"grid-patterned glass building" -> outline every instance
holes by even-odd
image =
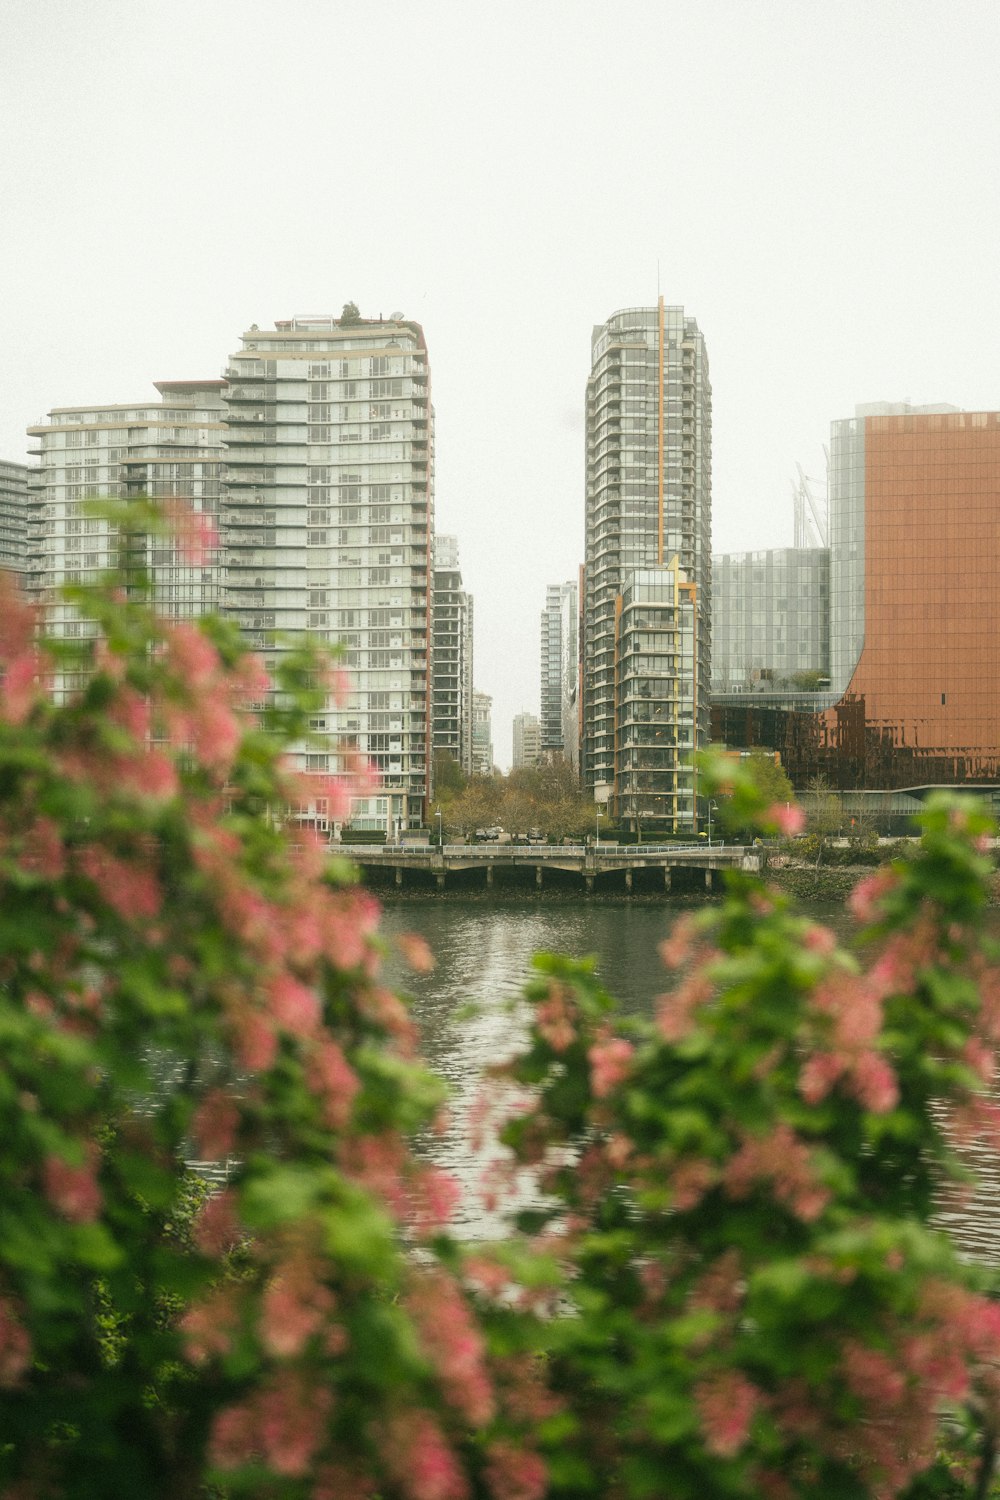
[[[707,741],[711,602],[711,391],[705,342],[696,322],[680,307],[666,307],[661,299],[657,306],[620,310],[592,332],[592,368],[587,390],[587,453],[582,675],[583,696],[581,770],[584,785],[626,827],[665,832],[696,829],[698,817],[693,751]],[[624,602],[657,599],[658,633],[668,630],[665,612],[683,583],[683,611],[668,626],[678,637],[690,630],[690,660],[682,665],[683,652],[639,644]],[[640,713],[655,710],[662,734],[655,750],[634,734]],[[651,650],[657,659],[655,670],[640,670]],[[624,743],[624,714],[630,727],[630,743]],[[669,744],[670,765],[659,764]],[[643,775],[645,749],[652,757]]]
[[[830,684],[829,622],[829,550],[816,547],[713,555],[712,692],[762,692],[776,686],[815,690]]]
[[[512,768],[515,770],[537,766],[542,759],[541,742],[541,726],[539,717],[526,711],[514,716],[512,727]]]
[[[494,763],[492,732],[492,696],[476,690],[473,694],[473,775],[488,776],[493,775]]]
[[[561,636],[562,658],[561,689],[561,711],[563,758],[578,776],[580,768],[580,607],[582,595],[582,568],[578,579],[563,586],[561,596]]]
[[[114,543],[106,520],[87,514],[86,500],[146,495],[163,500],[177,498],[216,521],[220,502],[220,473],[225,415],[222,398],[223,380],[156,382],[160,401],[134,405],[66,407],[50,411],[48,423],[30,428],[40,462],[36,491],[41,535],[38,577],[41,596],[53,601],[50,628],[67,636],[86,635],[90,626],[68,605],[54,599],[61,584],[91,580],[112,563]],[[195,566],[176,545],[156,536],[150,540],[148,557],[160,610],[175,617],[192,617],[218,609],[221,602],[219,569]]]
[[[449,755],[468,776],[472,770],[473,599],[462,587],[458,541],[455,536],[437,535],[434,542],[434,577],[432,645],[433,649],[432,667],[433,689],[432,714],[432,739],[434,752]]]
[[[34,472],[29,466],[0,459],[0,567],[14,571],[23,576],[28,568],[31,527],[29,523],[30,510],[33,503],[33,494],[29,487]]]
[[[250,640],[271,654],[272,631],[307,632],[343,643],[355,690],[352,702],[341,710],[331,699],[313,727],[373,761],[382,779],[379,793],[354,806],[353,826],[394,831],[423,823],[430,789],[433,484],[433,419],[427,351],[421,327],[399,315],[389,319],[363,320],[349,307],[342,317],[310,316],[278,322],[273,331],[248,330],[228,366],[224,525],[227,602]],[[313,749],[304,755],[304,769],[323,773],[336,762],[331,752]]]
[[[567,659],[571,633],[573,651],[576,644],[577,585],[575,581],[547,586],[545,606],[540,619],[540,736],[541,750],[545,756],[566,755],[563,713]]]

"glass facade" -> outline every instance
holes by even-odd
[[[523,711],[514,717],[512,725],[512,768],[515,770],[537,766],[542,759],[541,748],[541,726],[538,716]]]
[[[792,548],[713,556],[712,692],[749,693],[781,688],[815,689],[829,685],[830,667],[829,551],[822,548]]]
[[[776,695],[753,707],[722,694],[714,708],[714,733],[730,745],[762,744],[779,750],[796,786],[823,772],[835,788],[886,790],[942,784],[992,784],[1000,774],[1000,602],[995,575],[1000,535],[1000,413],[874,408],[850,423],[835,423],[831,456],[831,629],[833,693],[813,700]],[[835,454],[843,460],[838,476]]]
[[[432,741],[434,751],[450,755],[466,774],[472,773],[472,598],[462,587],[457,537],[437,535],[434,544],[434,581],[432,645]]]
[[[33,528],[30,523],[30,516],[33,505],[33,495],[29,489],[35,471],[25,465],[0,459],[0,567],[15,571],[24,577],[29,568],[29,553]]]
[[[473,775],[488,776],[493,774],[494,763],[491,720],[492,700],[490,695],[477,691],[473,695]]]
[[[574,690],[576,677],[575,662],[577,634],[577,585],[573,580],[562,585],[547,585],[545,606],[540,619],[540,724],[541,750],[547,757],[567,755],[563,707],[566,693],[565,678],[567,670],[571,671]]]

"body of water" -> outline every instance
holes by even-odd
[[[387,902],[383,925],[386,936],[410,930],[426,938],[437,961],[433,973],[415,976],[393,959],[387,965],[387,979],[411,998],[425,1060],[449,1087],[452,1120],[445,1134],[425,1147],[456,1176],[464,1191],[455,1222],[456,1231],[469,1237],[491,1237],[503,1232],[502,1220],[483,1206],[482,1181],[488,1162],[471,1144],[469,1124],[487,1068],[509,1056],[524,1034],[527,1010],[517,1002],[531,973],[532,955],[542,950],[578,957],[595,955],[600,981],[630,1014],[650,1014],[655,997],[667,987],[668,979],[656,949],[688,903],[603,901],[598,898],[558,901],[493,902],[450,895],[439,899],[401,896]],[[978,1189],[965,1207],[940,1216],[967,1254],[1000,1265],[1000,1171],[991,1151],[973,1148],[968,1158],[978,1177]],[[842,906],[809,907],[809,914],[846,936],[851,925]]]

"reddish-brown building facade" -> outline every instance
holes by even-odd
[[[796,786],[823,772],[836,787],[875,790],[943,784],[989,784],[1000,779],[1000,413],[945,411],[863,416],[834,426],[831,474],[831,594],[832,690],[809,712],[804,700],[738,701],[735,695],[721,697],[715,705],[713,735],[729,744],[762,744],[779,750]]]

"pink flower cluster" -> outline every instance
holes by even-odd
[[[246,1402],[223,1409],[214,1420],[210,1441],[210,1458],[221,1470],[237,1469],[258,1456],[276,1474],[289,1477],[302,1477],[307,1475],[326,1437],[333,1400],[329,1387],[290,1371],[277,1374]]]
[[[535,1005],[535,1026],[541,1036],[556,1053],[563,1053],[569,1049],[576,1037],[576,1017],[575,1004],[570,989],[560,981],[554,979],[549,982],[546,997]]]
[[[787,1124],[781,1123],[765,1136],[747,1136],[725,1166],[722,1180],[727,1191],[733,1198],[745,1198],[758,1187],[767,1185],[774,1198],[806,1223],[820,1216],[829,1199],[829,1191],[815,1178],[809,1149]]]
[[[72,1222],[80,1224],[92,1222],[98,1218],[103,1208],[103,1197],[97,1180],[98,1154],[96,1146],[87,1143],[83,1163],[75,1164],[53,1154],[45,1158],[42,1169],[43,1188],[50,1203],[64,1217]]]
[[[588,1050],[588,1058],[591,1074],[591,1088],[596,1099],[604,1099],[626,1080],[630,1072],[634,1049],[628,1041],[606,1033],[599,1036]]]
[[[382,1436],[382,1448],[389,1471],[402,1493],[410,1500],[468,1500],[469,1492],[468,1484],[454,1453],[433,1417],[417,1409],[400,1413],[391,1418]]]
[[[820,1034],[816,1050],[807,1056],[800,1071],[799,1087],[803,1097],[812,1105],[821,1102],[838,1083],[843,1083],[863,1107],[875,1113],[885,1113],[895,1107],[898,1099],[898,1085],[893,1068],[877,1045],[883,1022],[881,984],[838,968],[825,976],[812,994],[812,1007],[820,1023]]]
[[[448,1402],[472,1424],[481,1425],[490,1421],[494,1411],[494,1393],[486,1370],[483,1338],[473,1321],[469,1308],[457,1284],[441,1270],[416,1274],[405,1304],[416,1325],[421,1344],[439,1378]]]
[[[804,830],[806,823],[805,815],[799,804],[787,803],[775,803],[766,809],[760,821],[764,827],[773,827],[786,837],[794,837]]]
[[[284,1360],[300,1355],[309,1341],[324,1332],[332,1336],[334,1349],[338,1351],[344,1346],[344,1330],[331,1322],[337,1306],[336,1297],[320,1277],[320,1269],[308,1256],[298,1255],[280,1265],[266,1286],[261,1305],[261,1336],[265,1349],[277,1358]]]
[[[12,1300],[0,1294],[0,1388],[11,1388],[17,1386],[30,1366],[32,1350],[30,1337]]]
[[[721,1457],[732,1457],[746,1442],[754,1415],[760,1404],[760,1393],[740,1371],[731,1369],[721,1371],[695,1386],[694,1397],[708,1450]]]
[[[496,1442],[489,1447],[486,1469],[486,1478],[495,1500],[543,1500],[548,1487],[547,1469],[540,1457],[529,1449],[506,1442]]]

